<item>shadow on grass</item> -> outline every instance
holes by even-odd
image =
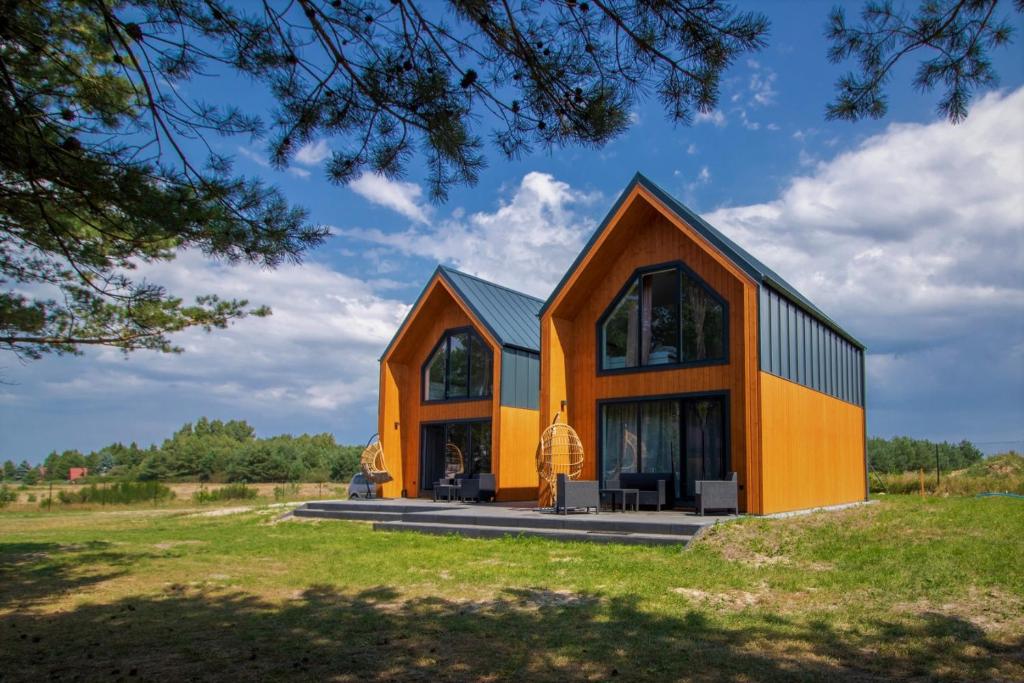
[[[651,614],[631,599],[536,589],[506,590],[493,600],[473,601],[434,597],[406,599],[387,585],[355,594],[342,593],[330,586],[312,586],[274,604],[246,593],[168,585],[162,595],[150,595],[53,614],[12,614],[0,618],[0,641],[12,644],[0,649],[0,680],[222,680],[609,680],[799,680],[824,678],[854,680],[918,677],[933,680],[1012,678],[1022,665],[1019,641],[1011,646],[990,641],[982,631],[964,619],[927,613],[898,624],[881,621],[863,623],[841,634],[826,622],[750,612],[726,622],[681,607],[678,614]],[[893,646],[879,652],[879,642]]]
[[[37,543],[0,543],[0,608],[33,606],[65,593],[69,593],[124,574],[130,564],[140,558],[140,554],[112,551],[109,542],[91,541],[79,544]]]

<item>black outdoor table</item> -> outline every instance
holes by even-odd
[[[612,512],[615,512],[615,500],[617,496],[621,496],[622,502],[622,511],[625,512],[626,508],[626,499],[627,495],[632,495],[634,499],[634,511],[638,511],[639,507],[639,489],[631,488],[607,488],[599,490],[601,494],[607,493],[611,494],[612,504]]]

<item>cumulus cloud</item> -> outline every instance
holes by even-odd
[[[710,123],[716,127],[724,127],[727,122],[725,114],[719,109],[716,109],[710,112],[697,112],[694,121],[695,125],[706,123]]]
[[[320,140],[308,143],[299,148],[295,155],[294,159],[298,163],[309,166],[315,166],[319,164],[331,154],[330,150],[325,140]]]
[[[1001,395],[1016,392],[1018,417],[1024,417],[1021,392],[1024,368],[1009,367],[1007,350],[1024,342],[1024,117],[1024,88],[1009,94],[990,94],[977,102],[965,123],[897,124],[831,160],[816,162],[810,174],[794,178],[777,199],[760,204],[721,209],[705,217],[767,263],[856,334],[870,341],[870,384],[886,392],[913,386],[924,388],[956,376],[972,384],[987,384]]]
[[[575,189],[546,173],[532,172],[525,175],[511,197],[492,212],[478,212],[466,216],[457,210],[448,218],[426,227],[391,234],[379,230],[352,229],[342,230],[343,234],[402,253],[452,265],[467,272],[543,298],[549,294],[595,227],[595,221],[588,213],[599,196]]]
[[[351,182],[348,187],[361,196],[373,203],[395,211],[416,222],[423,223],[428,223],[428,207],[421,203],[422,188],[414,183],[394,181],[373,173],[363,173],[360,177]]]

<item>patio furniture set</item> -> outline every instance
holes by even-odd
[[[494,501],[496,488],[495,475],[488,473],[481,473],[472,476],[458,475],[441,479],[434,484],[433,491],[433,501],[445,500],[450,502],[456,500],[463,502],[477,502]]]
[[[659,512],[664,507],[674,508],[674,473],[624,473],[616,480],[608,480],[606,488],[600,488],[598,481],[574,480],[563,474],[557,475],[555,513],[566,514],[570,511],[599,512],[603,500],[609,500],[614,513],[618,501],[620,511],[625,512],[630,508],[634,511],[639,511],[640,506],[655,507]],[[707,510],[723,510],[738,514],[738,486],[736,473],[732,472],[725,481],[704,480],[695,482],[695,507],[702,517]]]

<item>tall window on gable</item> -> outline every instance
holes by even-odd
[[[726,362],[726,306],[724,300],[684,267],[674,267],[637,274],[606,313],[601,324],[602,370],[611,370],[655,366],[673,366],[720,361]]]
[[[485,342],[473,330],[453,330],[445,333],[433,352],[424,368],[424,391],[426,400],[431,401],[490,397],[492,392],[492,354]]]

